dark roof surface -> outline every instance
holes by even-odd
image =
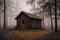
[[[16,18],[17,19],[20,15],[22,12],[31,18],[40,19],[42,19],[40,17],[35,14],[33,14],[22,11]]]

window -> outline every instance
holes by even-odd
[[[24,20],[22,20],[22,24],[24,24]]]

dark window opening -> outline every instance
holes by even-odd
[[[22,20],[22,24],[24,24],[24,20]]]

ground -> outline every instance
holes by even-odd
[[[25,30],[21,31],[23,30],[3,30],[3,33],[1,29],[0,34],[0,40],[60,40],[60,32],[58,31],[59,32],[55,32],[52,30],[29,30],[27,31],[28,30],[23,31]]]

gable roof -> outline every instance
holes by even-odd
[[[15,19],[17,19],[20,15],[22,13],[26,14],[28,17],[38,19],[42,19],[40,17],[35,14],[33,14],[22,11]]]

